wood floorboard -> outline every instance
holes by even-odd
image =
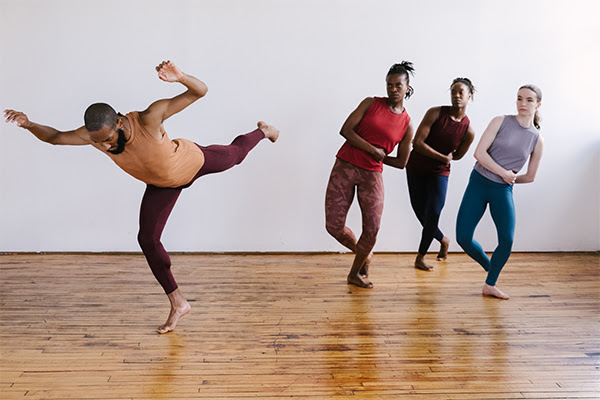
[[[353,257],[348,254],[181,254],[172,256],[174,273],[193,310],[181,320],[175,331],[161,336],[154,331],[165,319],[169,309],[168,300],[150,273],[142,254],[0,254],[0,399],[262,399],[347,399],[416,400],[531,399],[600,399],[600,257],[598,253],[513,253],[498,283],[512,298],[506,301],[480,296],[485,273],[464,254],[450,254],[448,261],[435,263],[434,273],[412,269],[413,254],[375,254],[370,273],[376,288],[367,290],[346,285],[345,278]]]

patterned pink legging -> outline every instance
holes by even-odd
[[[342,160],[336,158],[327,188],[325,201],[326,229],[339,243],[356,253],[369,254],[372,250],[375,244],[380,225],[384,202],[384,190],[382,173],[378,171],[369,171]],[[347,215],[354,198],[356,192],[362,215],[362,233],[358,241],[351,229],[346,226]]]
[[[140,210],[138,241],[154,275],[167,294],[177,289],[177,284],[171,272],[171,260],[160,239],[170,214],[182,190],[188,187],[197,179],[205,175],[225,171],[242,162],[246,156],[266,135],[258,129],[247,134],[236,137],[230,145],[213,145],[205,147],[199,146],[205,155],[205,162],[196,175],[188,184],[175,188],[165,188],[148,185],[143,197]]]

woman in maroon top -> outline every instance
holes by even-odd
[[[451,106],[442,106],[434,107],[428,110],[417,130],[411,154],[406,168],[409,191],[412,207],[423,228],[418,252],[415,262],[415,268],[427,271],[433,270],[433,266],[426,263],[424,258],[434,238],[440,242],[441,246],[437,259],[438,261],[446,259],[449,245],[449,238],[443,235],[438,226],[440,215],[445,202],[451,160],[459,160],[465,155],[474,139],[474,131],[466,114],[468,100],[473,98],[474,86],[468,78],[456,78],[451,84]]]
[[[404,168],[408,159],[413,132],[409,117],[403,105],[404,99],[410,97],[413,91],[409,84],[409,74],[413,73],[412,63],[404,61],[391,67],[387,75],[387,98],[367,98],[352,112],[343,125],[340,133],[347,140],[339,151],[328,184],[325,203],[326,219],[326,230],[340,243],[356,254],[346,282],[365,288],[370,288],[374,285],[367,280],[369,265],[380,224],[384,200],[384,192],[382,176],[383,163],[399,168]],[[346,225],[346,218],[356,192],[362,214],[362,233],[358,241],[352,231]],[[398,152],[396,157],[387,156],[398,144]]]

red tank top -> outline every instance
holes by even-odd
[[[425,142],[427,144],[435,150],[443,154],[447,154],[456,151],[462,141],[464,136],[468,129],[470,122],[469,118],[466,116],[459,122],[453,120],[449,115],[450,106],[442,106],[438,117],[431,127],[430,132]],[[407,172],[416,175],[426,175],[449,176],[450,172],[450,165],[428,157],[412,149],[406,168]]]
[[[369,108],[363,117],[356,130],[357,134],[371,144],[383,148],[389,154],[403,138],[410,122],[410,117],[405,109],[403,113],[399,114],[393,113],[388,107],[386,103],[387,98],[375,98],[374,102]],[[377,162],[367,153],[353,146],[347,140],[337,153],[337,157],[343,160],[351,163],[363,169],[375,171],[383,171],[383,162]]]

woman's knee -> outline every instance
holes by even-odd
[[[424,225],[431,226],[435,226],[437,227],[440,217],[441,213],[436,209],[432,207],[428,208],[424,214]]]
[[[337,239],[343,236],[344,234],[344,225],[330,221],[326,221],[326,223],[325,227],[327,232],[333,237]]]
[[[513,235],[507,234],[502,234],[498,236],[498,248],[506,252],[511,252],[514,240],[514,239]]]
[[[460,228],[458,224],[457,226],[456,233],[456,240],[460,247],[464,249],[469,246],[472,242],[473,238],[473,234],[468,232],[467,230]]]
[[[365,237],[364,233],[359,240],[357,244],[357,251],[363,254],[367,254],[370,253],[373,249],[375,245],[376,241],[376,236],[374,237],[370,236]]]
[[[357,245],[359,251],[366,252],[370,252],[374,248],[377,238],[379,230],[379,226],[372,226],[370,227],[363,227],[363,231]]]

